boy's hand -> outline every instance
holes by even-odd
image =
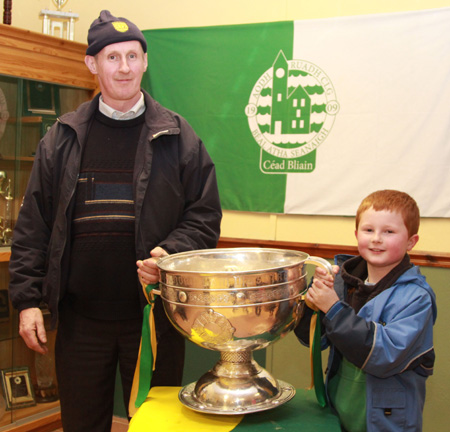
[[[336,303],[339,299],[334,289],[334,275],[339,272],[339,266],[333,266],[333,275],[331,275],[324,269],[320,267],[315,268],[314,281],[306,295],[306,301],[308,305],[310,304],[325,313]]]
[[[334,283],[334,275],[336,275],[339,271],[339,266],[333,264],[332,269],[333,275],[330,274],[327,270],[322,267],[316,267],[314,275],[314,280],[319,280],[326,285],[330,287],[333,287]]]

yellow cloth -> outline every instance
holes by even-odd
[[[244,416],[240,415],[233,416],[223,415],[205,414],[196,412],[184,406],[178,399],[178,394],[181,388],[179,387],[153,387],[150,391],[146,400],[131,420],[128,432],[146,432],[150,430],[153,432],[230,432],[240,423]]]

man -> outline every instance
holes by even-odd
[[[147,65],[147,44],[142,32],[130,21],[112,16],[109,11],[103,11],[90,27],[85,62],[90,71],[97,76],[101,94],[79,107],[77,111],[63,115],[39,143],[29,183],[15,229],[10,262],[10,293],[13,304],[20,312],[20,334],[31,349],[41,353],[47,352],[45,330],[39,305],[44,301],[52,315],[52,326],[58,325],[55,354],[64,432],[110,432],[116,371],[119,366],[126,407],[128,403],[140,341],[143,307],[146,302],[140,285],[157,282],[158,274],[154,257],[183,251],[215,247],[219,238],[221,213],[214,166],[203,144],[183,118],[161,106],[139,87]],[[158,299],[154,310],[158,345],[156,367],[151,385],[181,385],[185,342],[169,322]]]

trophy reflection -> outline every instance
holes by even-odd
[[[12,241],[12,235],[13,231],[12,222],[12,213],[13,197],[11,191],[11,179],[6,177],[6,171],[0,171],[0,197],[3,198],[4,203],[3,205],[4,207],[3,216],[0,216],[0,245],[5,246],[11,245]],[[6,188],[3,187],[4,183],[6,183]]]
[[[46,403],[58,400],[58,392],[53,373],[55,368],[53,358],[50,353],[44,354],[45,355],[35,352],[35,362],[36,378],[37,382],[35,386],[34,386],[36,402],[39,403]]]

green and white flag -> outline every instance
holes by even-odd
[[[354,215],[361,200],[369,193],[381,189],[398,189],[410,193],[417,201],[424,217],[450,217],[450,7],[424,11],[244,25],[144,30],[149,47],[149,67],[143,85],[160,103],[184,116],[204,142],[216,165],[223,209],[263,212],[328,215]]]

